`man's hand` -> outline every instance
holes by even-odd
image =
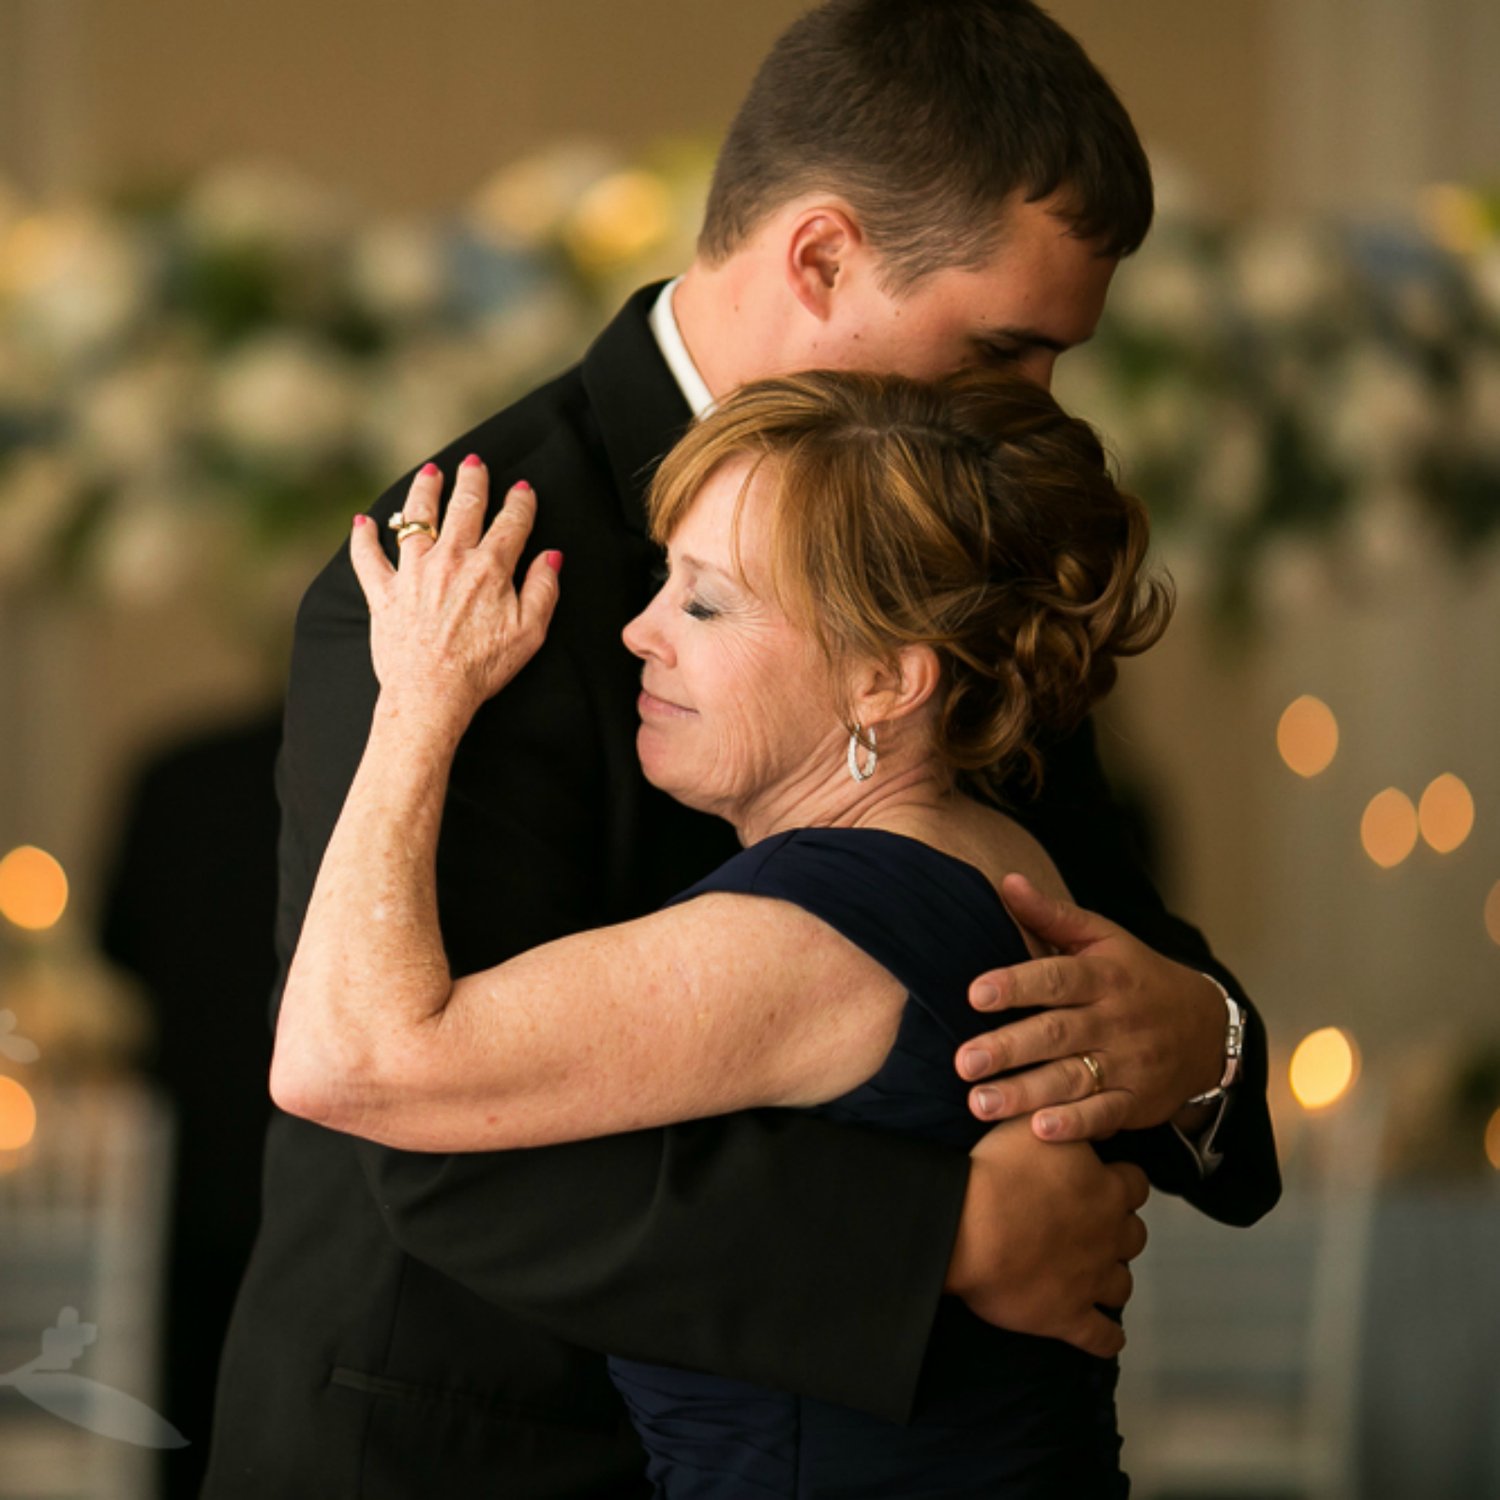
[[[1098,1307],[1123,1308],[1134,1286],[1127,1263],[1144,1249],[1147,1231],[1137,1213],[1149,1194],[1145,1174],[1133,1164],[1104,1164],[1089,1144],[1043,1144],[1020,1121],[1015,1121],[991,1129],[971,1151],[971,1171],[961,1222],[944,1290],[962,1297],[973,1312],[988,1322],[1011,1331],[1060,1339],[1103,1359],[1118,1353],[1126,1341],[1122,1327]]]
[[[1041,1012],[970,1040],[959,1050],[955,1066],[962,1077],[986,1081],[971,1091],[971,1108],[978,1118],[1000,1120],[1031,1114],[1036,1135],[1052,1142],[1102,1139],[1122,1129],[1148,1128],[1175,1117],[1182,1123],[1185,1100],[1218,1085],[1224,1067],[1225,1009],[1217,988],[1202,975],[1160,955],[1108,920],[1069,903],[1042,896],[1023,876],[1010,875],[1001,890],[1014,920],[1059,953],[982,975],[970,987],[970,1002],[983,1012],[1041,1007]],[[1082,1058],[1085,1052],[1095,1061],[1098,1079]],[[1001,1080],[991,1075],[1015,1069],[1023,1070]]]

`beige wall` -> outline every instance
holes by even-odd
[[[45,84],[32,75],[25,120],[0,110],[0,132],[10,130],[10,159],[25,173],[111,186],[195,167],[226,156],[269,154],[301,164],[322,178],[352,186],[377,204],[423,207],[450,204],[495,164],[564,133],[597,135],[631,145],[671,133],[720,134],[769,41],[804,7],[804,0],[725,4],[699,0],[426,0],[258,0],[254,5],[182,0],[7,0],[8,50],[37,53]],[[1260,100],[1267,63],[1265,0],[1161,0],[1123,5],[1116,0],[1059,0],[1052,9],[1086,44],[1123,94],[1151,148],[1180,158],[1238,208],[1254,202],[1265,188],[1266,164]],[[41,142],[36,126],[50,114],[53,140]]]

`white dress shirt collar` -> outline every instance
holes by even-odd
[[[672,300],[675,290],[682,280],[680,276],[665,284],[649,315],[649,323],[665,361],[695,417],[701,417],[714,406],[714,398],[694,363],[683,339],[673,308]]]

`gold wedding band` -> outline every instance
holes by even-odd
[[[1079,1054],[1079,1060],[1087,1067],[1092,1078],[1093,1086],[1090,1094],[1098,1094],[1103,1088],[1102,1071],[1098,1062],[1090,1052]]]
[[[418,519],[407,519],[403,511],[396,511],[388,519],[388,526],[395,531],[398,545],[413,535],[424,534],[436,541],[438,534],[436,527],[426,520]]]

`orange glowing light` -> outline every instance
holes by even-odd
[[[1367,855],[1382,868],[1391,868],[1401,863],[1413,851],[1418,839],[1419,829],[1417,812],[1408,796],[1395,788],[1387,788],[1373,797],[1365,810],[1361,823],[1361,841]]]
[[[1497,1108],[1488,1121],[1485,1133],[1485,1152],[1490,1165],[1500,1172],[1500,1108]]]
[[[44,930],[54,925],[62,915],[68,902],[68,882],[65,872],[53,856],[34,846],[20,846],[0,860],[0,914],[17,926],[34,931]]]
[[[1293,1094],[1304,1109],[1312,1111],[1328,1107],[1346,1094],[1354,1082],[1358,1067],[1358,1054],[1352,1039],[1337,1027],[1326,1027],[1310,1033],[1298,1045],[1292,1057],[1289,1072]]]
[[[1445,774],[1433,779],[1421,797],[1418,810],[1421,835],[1432,848],[1440,853],[1448,853],[1458,848],[1468,837],[1474,825],[1475,813],[1473,798],[1466,784],[1457,775]]]
[[[1337,720],[1323,700],[1304,694],[1292,702],[1282,713],[1277,729],[1277,747],[1285,764],[1299,776],[1310,778],[1327,769],[1337,754],[1339,735]]]
[[[0,1074],[0,1151],[18,1151],[27,1146],[35,1135],[36,1121],[36,1107],[31,1095],[18,1081]]]

